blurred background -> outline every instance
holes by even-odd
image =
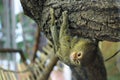
[[[25,57],[27,58],[31,58],[32,54],[33,47],[35,38],[35,31],[37,26],[33,20],[32,20],[28,17],[24,15],[20,2],[20,0],[0,0],[0,50],[2,49],[6,50],[7,48],[7,50],[12,49],[23,50],[24,54]],[[11,61],[21,62],[20,61],[20,59],[21,57],[19,53],[1,53],[0,56],[0,64],[5,66],[5,68],[11,68]],[[9,61],[8,63],[6,62],[6,58]],[[10,64],[8,64],[9,62],[10,63]]]
[[[24,69],[25,66],[22,63],[22,57],[20,54],[19,50],[22,50],[23,52],[23,54],[26,60],[27,64],[30,64],[31,60],[33,56],[33,48],[35,43],[35,39],[37,28],[37,24],[32,20],[28,17],[24,15],[23,10],[20,3],[20,0],[0,0],[0,66],[4,68],[4,69],[13,70],[17,70]],[[108,80],[120,80],[120,53],[105,63],[107,70],[108,76]],[[104,41],[100,43],[100,47],[103,54],[104,59],[106,59],[112,55],[117,51],[120,49],[120,42],[116,42],[116,43]],[[56,68],[53,70],[51,75],[52,77],[51,79],[53,80],[71,80],[70,76],[71,74],[71,72],[68,66],[65,66],[63,63],[64,68],[62,68],[62,70],[58,68]],[[39,48],[40,47],[45,45],[45,44],[44,41],[46,41],[45,37],[41,32],[41,37],[43,38],[41,41],[41,43],[44,43],[44,44],[40,44]],[[11,50],[18,50],[18,52],[8,52]],[[19,76],[18,75],[18,80],[21,80]],[[64,76],[67,74],[69,74],[69,76]],[[56,79],[56,77],[60,77],[61,79],[58,78]]]

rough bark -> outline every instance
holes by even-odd
[[[59,31],[62,20],[62,12],[66,10],[68,11],[69,19],[69,31],[72,36],[74,36],[76,35],[80,37],[90,38],[100,40],[98,41],[105,40],[117,42],[120,41],[120,1],[118,0],[21,0],[21,1],[25,14],[35,20],[47,37],[47,38],[51,40],[50,24],[50,19],[49,15],[50,15],[49,11],[50,7],[54,8],[55,12],[55,16],[57,20],[57,28]],[[90,76],[91,76],[92,73],[92,78],[89,79],[92,80],[106,80],[106,76],[106,74],[101,74],[97,75],[96,73],[98,70],[100,74],[101,72],[99,71],[105,71],[104,67],[101,66],[105,66],[104,65],[100,52],[100,56],[99,53],[95,59],[95,62],[89,66],[85,67],[85,72],[84,69],[76,68],[76,69],[71,66],[73,72],[75,72],[75,77],[79,80],[81,75],[80,73],[81,71],[85,77],[86,78],[82,80],[88,80],[87,77],[88,76]],[[103,75],[105,76],[105,77],[99,77]],[[86,72],[87,74],[85,74]],[[86,76],[85,75],[88,75]],[[96,78],[97,77],[99,78]]]
[[[78,35],[84,37],[95,38],[99,40],[119,41],[120,41],[120,5],[120,1],[118,0],[75,0],[54,0],[21,0],[21,1],[25,14],[35,20],[37,24],[39,24],[43,30],[46,34],[50,33],[49,30],[48,25],[49,27],[49,19],[50,21],[49,14],[49,8],[52,7],[55,9],[56,14],[56,18],[58,21],[57,26],[58,24],[58,29],[61,22],[61,12],[65,10],[67,10],[69,13],[69,22],[70,26],[71,34],[76,35]]]

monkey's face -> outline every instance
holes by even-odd
[[[92,63],[95,58],[96,52],[96,46],[93,44],[89,43],[86,43],[82,44],[77,44],[77,48],[76,46],[75,49],[72,50],[69,57],[70,57],[71,64],[75,65],[79,65],[86,66]]]
[[[73,63],[74,61],[74,64],[76,64],[80,65],[80,61],[82,58],[82,53],[80,52],[73,52],[72,54],[71,52],[70,59]]]

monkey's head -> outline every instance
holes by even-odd
[[[91,41],[92,40],[84,39],[80,39],[75,45],[72,49],[70,53],[70,57],[69,55],[71,63],[71,64],[75,65],[79,65],[86,66],[93,62],[95,58],[97,50],[97,46],[95,45],[96,44]]]

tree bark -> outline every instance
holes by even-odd
[[[61,22],[61,12],[65,10],[67,10],[69,13],[69,20],[70,26],[71,34],[76,35],[78,35],[84,37],[95,38],[99,40],[117,41],[120,41],[120,5],[120,1],[116,0],[83,0],[74,0],[70,2],[70,0],[21,0],[21,1],[24,11],[25,14],[35,20],[37,24],[39,24],[43,30],[44,31],[47,33],[45,34],[49,33],[49,29],[48,28],[50,19],[49,16],[49,8],[52,7],[54,8],[56,13],[56,17],[58,21],[58,28]]]
[[[66,10],[68,11],[69,23],[69,31],[72,36],[76,36],[87,38],[96,39],[99,41],[105,40],[110,41],[116,42],[120,41],[120,1],[116,0],[21,0],[21,1],[24,11],[25,14],[35,20],[47,37],[47,38],[51,40],[50,23],[50,13],[49,11],[50,7],[54,8],[55,12],[55,17],[57,21],[57,28],[59,31],[62,20],[62,12]],[[76,79],[79,80],[81,75],[80,72],[82,72],[84,74],[85,78],[81,80],[106,80],[106,75],[105,73],[103,79],[101,76],[104,74],[99,74],[98,76],[97,75],[97,70],[101,73],[100,70],[101,71],[105,72],[104,63],[103,59],[102,61],[101,53],[99,53],[96,58],[94,63],[89,66],[86,67],[84,72],[84,69],[81,70],[81,69],[77,67],[77,68],[70,66],[75,75]],[[87,78],[85,75],[90,75],[90,73],[92,74],[92,78],[88,79]],[[85,72],[86,70],[88,72]]]

